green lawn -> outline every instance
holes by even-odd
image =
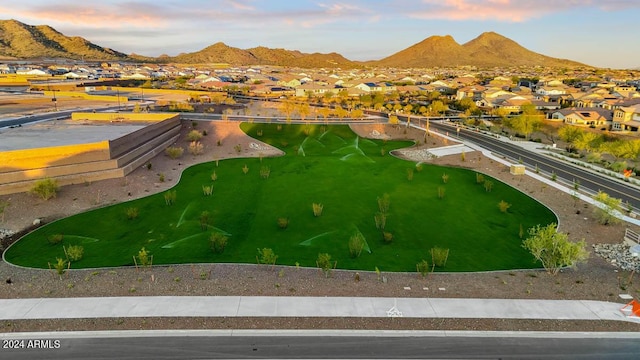
[[[84,246],[84,258],[72,264],[72,268],[105,267],[133,265],[133,257],[143,246],[153,254],[153,264],[238,262],[255,263],[258,248],[272,248],[278,256],[278,264],[314,266],[318,253],[327,252],[337,261],[337,268],[391,271],[415,271],[415,266],[422,258],[431,261],[428,249],[437,246],[451,249],[445,271],[478,271],[540,267],[522,247],[519,232],[535,225],[558,221],[550,210],[524,194],[495,179],[484,176],[494,183],[489,193],[482,184],[476,184],[476,172],[424,164],[419,172],[414,163],[397,159],[387,154],[390,150],[408,146],[409,142],[369,140],[357,137],[347,126],[289,125],[243,124],[243,128],[249,135],[286,150],[283,157],[235,159],[197,165],[187,169],[176,187],[176,202],[166,206],[164,193],[83,213],[49,224],[26,236],[6,251],[6,261],[22,266],[45,268],[58,257],[64,257],[63,246],[80,245]],[[374,216],[378,210],[377,198],[387,193],[391,201],[385,229],[395,236],[391,244],[383,243],[380,231],[376,229]],[[363,233],[369,250],[354,260],[349,256],[348,240],[356,231]],[[211,252],[209,238],[213,231],[226,233],[229,240],[223,254]],[[206,230],[202,230],[199,218],[203,211],[209,211],[211,220]],[[65,234],[62,244],[50,245],[47,239],[51,234]],[[126,217],[126,208],[139,209],[139,216],[131,221]],[[282,229],[276,224],[279,216],[291,219],[288,228]],[[324,204],[322,216],[314,217],[312,203]],[[502,199],[512,205],[506,213],[500,211],[498,204]],[[204,196],[202,186],[214,185],[213,196]],[[260,176],[262,166],[271,169],[267,179]],[[408,180],[407,169],[414,169],[413,181]],[[445,189],[444,198],[438,198],[438,186]],[[444,173],[450,177],[445,185],[441,179]],[[211,174],[215,171],[218,180],[212,181]],[[242,169],[245,164],[249,170],[245,175]]]

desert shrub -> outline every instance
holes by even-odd
[[[127,219],[131,220],[136,219],[139,215],[139,209],[136,207],[129,207],[125,209],[125,214],[127,218]]]
[[[348,243],[348,247],[351,258],[355,258],[359,257],[365,245],[365,240],[363,235],[359,232],[358,232],[353,235],[350,238]]]
[[[211,175],[211,179],[212,181],[216,181],[218,177],[217,176],[216,172],[214,171]]]
[[[501,212],[506,213],[511,206],[512,205],[503,200],[501,200],[498,204],[498,206]]]
[[[335,263],[331,261],[331,255],[327,253],[319,253],[316,262],[317,266],[323,273],[327,278],[329,277],[331,273],[331,269],[333,268]]]
[[[191,130],[186,136],[187,141],[192,142],[196,142],[201,140],[203,136],[203,135],[200,131],[196,130]]]
[[[257,259],[259,264],[274,265],[275,265],[276,262],[278,257],[275,253],[271,248],[264,248],[260,249],[259,247],[258,252]]]
[[[55,270],[60,279],[62,279],[62,277],[66,272],[69,268],[69,262],[65,259],[60,258],[56,258],[56,262],[54,263],[53,267]],[[51,269],[51,265],[49,262],[49,266]]]
[[[386,213],[389,211],[390,203],[390,196],[386,193],[381,196],[383,197],[378,197],[377,199],[379,211],[382,213]]]
[[[614,171],[614,172],[618,172],[620,173],[627,169],[627,163],[624,161],[617,161],[619,162],[615,162],[610,165],[610,169]]]
[[[441,268],[445,266],[449,255],[449,249],[442,248],[438,247],[434,247],[430,249],[430,251],[433,265]]]
[[[480,173],[476,173],[476,182],[477,184],[481,184],[484,183],[484,176]]]
[[[380,212],[379,212],[375,214],[374,219],[375,220],[376,228],[379,230],[384,230],[386,226],[386,221],[387,217],[386,213]]]
[[[443,199],[445,195],[446,189],[444,187],[440,186],[439,186],[437,190],[438,192],[438,197],[439,199]]]
[[[64,235],[62,234],[53,234],[48,236],[48,242],[53,245],[56,245],[62,242]]]
[[[408,181],[412,181],[414,176],[414,169],[407,169],[407,179]]]
[[[322,215],[323,209],[323,204],[319,203],[313,203],[312,205],[313,213],[315,217],[319,217]]]
[[[279,228],[284,229],[285,229],[288,227],[289,223],[289,218],[285,217],[279,217],[277,220],[277,224]]]
[[[46,178],[36,181],[32,187],[29,191],[32,194],[38,196],[44,200],[48,200],[56,197],[59,187],[57,179]]]
[[[393,240],[393,234],[390,232],[383,231],[382,233],[383,237],[383,241],[388,244],[392,242]]]
[[[239,144],[238,144],[234,146],[234,149],[239,155],[242,151],[242,146]]]
[[[484,187],[486,192],[491,192],[493,187],[493,182],[489,180],[485,180],[483,184]]]
[[[174,204],[177,196],[176,190],[170,190],[164,193],[165,204],[169,206]]]
[[[594,206],[594,214],[598,222],[603,225],[614,224],[621,222],[621,219],[617,216],[621,210],[621,199],[613,198],[603,191],[599,191],[596,195],[593,196],[593,199],[599,202],[600,206]]]
[[[223,253],[226,246],[228,241],[228,237],[223,234],[218,232],[215,232],[211,234],[210,239],[210,243],[212,251],[216,253]]]
[[[547,272],[552,275],[556,275],[564,266],[574,267],[579,263],[584,261],[588,258],[589,254],[586,248],[586,244],[584,239],[578,242],[569,241],[567,234],[556,231],[556,224],[553,223],[543,227],[539,225],[529,229],[529,237],[523,241],[523,247],[529,251],[538,261],[540,261]]]
[[[167,147],[165,150],[165,154],[171,158],[172,159],[176,159],[180,158],[183,154],[185,150],[181,147],[177,146],[170,146],[172,147]]]
[[[267,166],[262,166],[260,170],[260,177],[264,179],[268,179],[270,175],[270,168]]]
[[[213,192],[213,185],[208,185],[210,186],[204,185],[202,185],[202,190],[204,195],[207,196],[211,196]]]
[[[82,246],[78,245],[72,245],[67,247],[64,251],[68,260],[73,261],[78,261],[82,259],[84,253],[84,249]]]
[[[208,227],[210,219],[210,213],[207,211],[202,211],[199,217],[199,219],[201,227],[202,230],[206,230]]]
[[[139,266],[144,268],[149,267],[152,265],[152,261],[153,257],[143,246],[136,256],[134,256],[134,261],[137,267]]]
[[[160,182],[164,182],[165,180],[165,175],[162,173],[160,173],[159,176],[159,180]]]
[[[204,149],[204,147],[202,143],[198,141],[193,141],[189,143],[189,152],[193,155],[199,155],[203,153]]]
[[[449,175],[445,173],[444,173],[441,178],[442,178],[443,183],[445,184],[447,183],[449,179]]]
[[[427,261],[423,259],[424,260],[422,260],[416,264],[416,269],[417,271],[423,278],[427,276],[429,272],[429,265]]]

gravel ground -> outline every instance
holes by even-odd
[[[317,270],[291,267],[223,264],[164,266],[142,271],[130,268],[87,270],[71,270],[61,280],[48,271],[17,268],[2,262],[0,270],[0,298],[128,296],[163,295],[199,295],[352,296],[486,298],[563,299],[612,301],[624,304],[618,294],[640,295],[640,286],[629,281],[631,274],[617,269],[601,258],[592,255],[590,259],[576,269],[568,269],[553,277],[542,271],[533,270],[480,273],[434,273],[423,279],[414,273],[382,273],[387,282],[380,281],[376,273],[359,271],[359,282],[354,271],[333,271],[331,278],[324,278]],[[238,156],[276,156],[278,151],[244,135],[235,123],[199,123],[197,128],[209,132],[204,139],[205,154],[195,157],[186,155],[176,161],[160,155],[152,160],[152,170],[138,169],[124,179],[116,179],[63,188],[56,199],[44,202],[23,193],[0,197],[11,202],[0,227],[19,232],[29,229],[34,219],[39,218],[46,222],[84,210],[150,194],[167,189],[177,182],[183,169],[195,163]],[[283,328],[334,329],[446,329],[489,330],[608,331],[640,331],[640,326],[634,323],[595,321],[474,319],[437,319],[281,318],[137,318],[133,319],[96,319],[25,321],[6,321],[1,332],[23,331],[125,329]],[[588,244],[621,242],[627,224],[602,226],[593,219],[591,205],[574,201],[570,195],[544,185],[526,176],[512,176],[507,167],[483,157],[478,153],[466,153],[464,162],[459,154],[428,160],[435,164],[473,168],[508,183],[552,208],[560,218],[560,229],[575,240],[584,238]],[[358,125],[353,130],[364,136],[372,133],[419,140],[422,148],[452,145],[436,136],[428,137],[425,146],[422,132],[380,125]],[[244,150],[238,155],[233,147],[239,143]],[[191,123],[184,123],[183,134],[191,129]],[[3,247],[13,241],[14,237],[3,240]],[[159,174],[165,174],[166,182],[159,182]],[[186,146],[186,140],[180,140],[179,144]]]

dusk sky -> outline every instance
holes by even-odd
[[[260,46],[321,53],[336,52],[352,60],[378,60],[410,46],[432,35],[452,35],[460,45],[487,31],[494,31],[517,42],[528,49],[549,56],[574,60],[597,67],[624,68],[640,68],[640,40],[637,35],[637,22],[640,15],[640,0],[356,0],[352,1],[312,0],[94,0],[17,0],[0,2],[0,13],[3,19],[14,19],[30,25],[49,25],[68,36],[81,36],[94,43],[122,52],[153,56],[195,52],[217,42],[244,49]]]

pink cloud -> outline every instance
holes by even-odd
[[[597,9],[601,11],[618,11],[631,8],[640,8],[640,4],[636,1],[626,0],[601,1],[587,0],[422,0],[422,4],[418,6],[418,11],[406,14],[411,17],[425,19],[454,20],[458,21],[467,20],[494,20],[508,22],[523,22],[533,19],[542,17],[546,15],[579,9],[590,8]]]

